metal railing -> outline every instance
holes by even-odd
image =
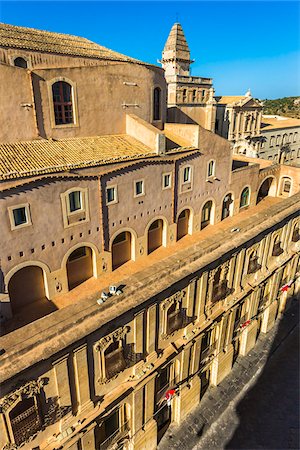
[[[200,360],[200,364],[202,365],[208,362],[206,361],[212,356],[213,356],[217,347],[217,341],[210,345],[201,352]]]
[[[38,411],[35,405],[34,405],[28,409],[11,420],[11,424],[15,441],[18,446],[31,436],[40,431],[42,425],[41,422]]]
[[[129,433],[130,429],[129,425],[129,421],[128,421],[121,425],[120,425],[118,429],[108,437],[101,443],[100,444],[100,450],[105,450],[112,446],[122,439],[123,439],[128,436],[129,439]]]
[[[156,403],[160,403],[164,398],[168,390],[175,388],[177,383],[177,379],[175,378],[169,381],[155,393],[156,401]]]

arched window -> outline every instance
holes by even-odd
[[[215,161],[211,160],[208,165],[208,177],[214,176],[215,174]]]
[[[27,62],[24,58],[20,57],[18,57],[14,59],[14,66],[23,68],[27,68],[28,66]]]
[[[201,229],[203,229],[210,224],[211,224],[212,220],[211,211],[212,211],[213,203],[212,201],[208,201],[203,207],[201,215]]]
[[[287,177],[283,177],[282,179],[281,186],[281,195],[284,196],[289,196],[291,189],[291,179]]]
[[[112,269],[114,270],[124,264],[128,261],[132,259],[132,234],[128,231],[123,231],[116,236],[112,244]]]
[[[233,201],[232,194],[230,193],[226,195],[223,201],[222,208],[222,213],[221,220],[223,220],[228,217],[232,215],[233,211]]]
[[[189,230],[190,210],[188,209],[186,209],[182,211],[178,218],[177,225],[177,240],[181,240],[180,239],[188,234]]]
[[[249,205],[250,195],[249,187],[245,187],[242,192],[241,195],[240,202],[240,206],[241,208]]]
[[[83,246],[76,249],[69,255],[66,266],[67,272],[68,283],[69,291],[93,276],[93,264],[92,251],[90,247]]]
[[[72,87],[69,83],[62,81],[58,81],[53,84],[52,87],[53,103],[54,109],[55,123],[56,125],[69,124],[74,123],[73,105],[72,98]]]
[[[161,89],[158,87],[157,86],[154,90],[153,97],[153,120],[161,120]]]

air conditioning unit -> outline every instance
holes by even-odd
[[[109,294],[112,295],[116,295],[118,290],[117,286],[113,285],[109,286]]]

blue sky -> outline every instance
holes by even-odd
[[[177,18],[182,25],[191,50],[191,57],[196,60],[192,67],[192,74],[207,77],[213,77],[216,94],[231,95],[243,95],[250,87],[254,97],[263,98],[274,98],[300,95],[300,35],[299,31],[300,3],[296,2],[266,1],[203,2],[199,1],[185,2],[180,1],[120,2],[115,1],[105,2],[59,1],[49,2],[37,1],[31,2],[1,1],[0,6],[0,20],[7,23],[84,36],[104,46],[150,63],[157,63],[171,27]]]

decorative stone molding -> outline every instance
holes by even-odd
[[[130,331],[130,327],[129,326],[125,326],[116,330],[112,333],[100,339],[98,343],[96,344],[95,349],[97,352],[102,351],[108,347],[112,342],[120,340],[124,338],[126,334]]]
[[[182,290],[177,292],[168,298],[164,300],[161,304],[162,309],[165,310],[169,309],[169,308],[174,302],[178,303],[179,301],[183,301],[183,300],[186,296],[186,290]]]
[[[3,397],[0,402],[0,411],[5,412],[19,399],[32,397],[39,394],[42,388],[47,382],[47,378],[43,378],[39,380],[33,380],[28,382],[24,385],[18,389],[11,393]]]
[[[2,450],[14,450],[18,449],[18,445],[14,443],[6,443],[2,448]]]
[[[154,364],[152,363],[147,363],[145,364],[139,368],[139,369],[134,375],[130,375],[128,379],[128,381],[133,381],[141,379],[146,373],[151,371],[154,367]]]

